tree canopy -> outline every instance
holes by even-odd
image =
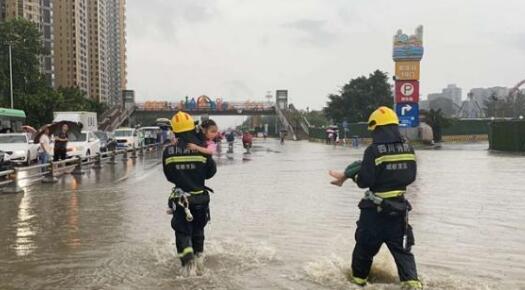
[[[41,39],[41,34],[35,24],[23,18],[19,18],[0,23],[0,107],[10,107],[10,82],[9,59],[8,50],[10,44],[12,51],[13,85],[14,107],[25,111],[27,118],[27,123],[37,127],[52,121],[54,111],[90,111],[101,113],[107,109],[106,105],[91,99],[86,98],[86,94],[77,88],[63,88],[55,89],[50,87],[40,69],[40,58],[48,53],[43,47]]]
[[[376,70],[367,77],[363,76],[350,80],[349,83],[345,84],[338,94],[332,94],[328,96],[329,100],[324,110],[327,117],[338,123],[345,121],[350,122],[359,122],[366,121],[371,113],[380,106],[385,106],[392,107],[394,103],[391,85],[388,81],[388,75],[380,70]]]

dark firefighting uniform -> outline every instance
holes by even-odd
[[[182,262],[183,266],[193,259],[194,255],[202,253],[204,249],[204,228],[209,220],[209,203],[210,199],[208,189],[205,185],[205,180],[213,177],[216,172],[216,165],[211,156],[207,156],[197,152],[186,149],[187,143],[181,140],[175,145],[170,145],[165,148],[163,152],[163,167],[166,178],[178,188],[190,195],[188,198],[190,211],[193,216],[193,221],[188,222],[183,208],[178,203],[178,199],[169,198],[169,206],[174,210],[171,225],[175,233],[177,251]]]
[[[397,124],[377,127],[372,133],[373,143],[365,151],[360,170],[356,176],[351,176],[360,188],[367,188],[377,196],[384,200],[379,205],[368,199],[362,199],[359,204],[361,211],[355,235],[356,243],[353,253],[352,262],[353,277],[366,281],[370,270],[373,258],[377,253],[384,242],[392,254],[396,263],[400,280],[404,282],[418,281],[415,259],[411,251],[411,247],[414,243],[414,238],[411,227],[408,223],[408,212],[411,208],[408,202],[404,197],[407,185],[411,184],[416,179],[416,162],[413,148],[402,140]]]

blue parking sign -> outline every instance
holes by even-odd
[[[397,103],[396,106],[396,114],[398,115],[400,123],[400,127],[407,127],[414,128],[419,126],[419,107],[418,103]]]

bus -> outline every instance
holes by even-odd
[[[0,133],[17,132],[22,132],[22,127],[26,120],[26,113],[22,110],[4,108],[0,108]]]

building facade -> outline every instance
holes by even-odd
[[[42,33],[43,37],[42,42],[47,54],[41,57],[42,70],[50,86],[58,88],[77,87],[86,93],[88,97],[113,106],[123,104],[123,92],[127,87],[126,52],[126,0],[0,0],[0,21],[8,20],[16,18],[24,18],[36,24]]]
[[[41,66],[41,71],[45,76],[47,81],[50,86],[54,86],[54,66],[53,33],[53,21],[52,0],[0,0],[0,21],[3,21],[18,18],[23,18],[36,24],[43,36],[42,41],[44,47],[47,54],[40,58]]]
[[[127,84],[126,51],[126,12],[125,10],[126,0],[107,0],[108,31],[108,63],[109,85],[109,105],[113,106],[123,104],[122,95],[124,90],[126,90]]]
[[[53,11],[53,0],[41,0],[41,19],[40,23],[43,39],[42,39],[44,48],[47,54],[41,58],[42,70],[45,75],[47,81],[50,86],[53,87],[55,86],[54,54],[54,42]]]
[[[109,91],[109,80],[107,67],[108,57],[107,27],[108,23],[106,0],[92,0],[88,2],[89,18],[89,67],[90,77],[89,90],[91,98],[104,103],[108,103]]]
[[[17,18],[24,18],[36,24],[40,27],[41,15],[41,6],[40,4],[41,0],[4,0],[3,3],[5,11],[4,14],[6,20]]]
[[[54,11],[54,31],[55,71],[56,75],[55,82],[57,87],[77,87],[83,91],[90,97],[89,46],[88,15],[88,0],[54,0],[53,13]]]
[[[474,88],[470,90],[469,95],[473,100],[477,102],[480,106],[484,106],[485,103],[492,97],[494,97],[498,99],[502,99],[508,96],[510,89],[506,87],[493,87],[489,88]]]

